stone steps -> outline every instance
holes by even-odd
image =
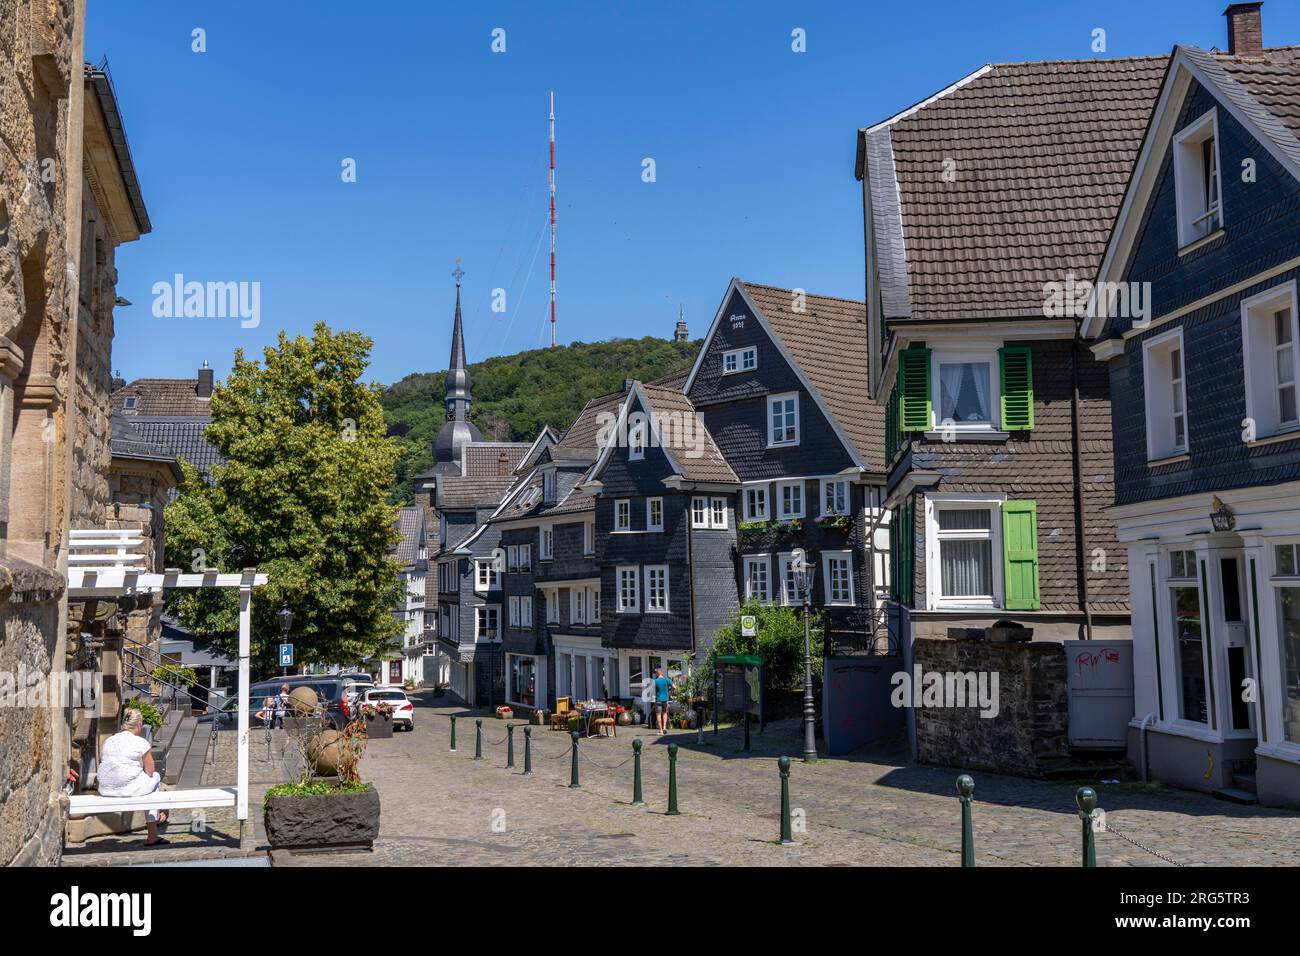
[[[1218,789],[1213,791],[1213,796],[1217,799],[1241,805],[1254,805],[1258,803],[1257,794],[1235,787]]]

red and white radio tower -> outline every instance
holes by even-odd
[[[556,348],[556,299],[555,234],[556,213],[555,204],[555,131],[554,92],[550,91],[549,131],[549,179],[550,201],[549,213],[550,227],[550,307],[551,349]]]

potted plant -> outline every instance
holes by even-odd
[[[367,703],[362,705],[361,714],[365,721],[365,730],[368,738],[375,739],[389,738],[393,737],[392,717],[393,709],[391,704],[382,701],[376,704]]]
[[[434,698],[440,698],[444,696],[449,688],[448,683],[436,683],[434,687],[433,694]]]
[[[367,739],[365,721],[358,719],[348,724],[342,731],[323,729],[320,716],[291,722],[288,735],[298,748],[304,769],[298,780],[269,788],[264,801],[264,820],[267,837],[271,847],[279,849],[310,848],[371,848],[379,830],[380,804],[378,792],[360,780],[357,765]]]
[[[508,720],[513,719],[513,709],[508,705],[500,705],[495,710],[495,714],[498,719]]]

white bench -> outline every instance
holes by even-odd
[[[236,807],[236,787],[220,788],[199,788],[158,791],[138,797],[114,797],[95,794],[81,794],[69,796],[70,816],[89,816],[99,814],[140,811],[182,809],[206,807]]]

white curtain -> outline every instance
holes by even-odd
[[[943,417],[950,418],[955,422],[990,422],[990,393],[989,366],[984,363],[942,363],[940,367],[941,411]]]
[[[955,540],[940,542],[942,592],[945,597],[983,596],[992,595],[991,569],[991,543],[986,540]]]

